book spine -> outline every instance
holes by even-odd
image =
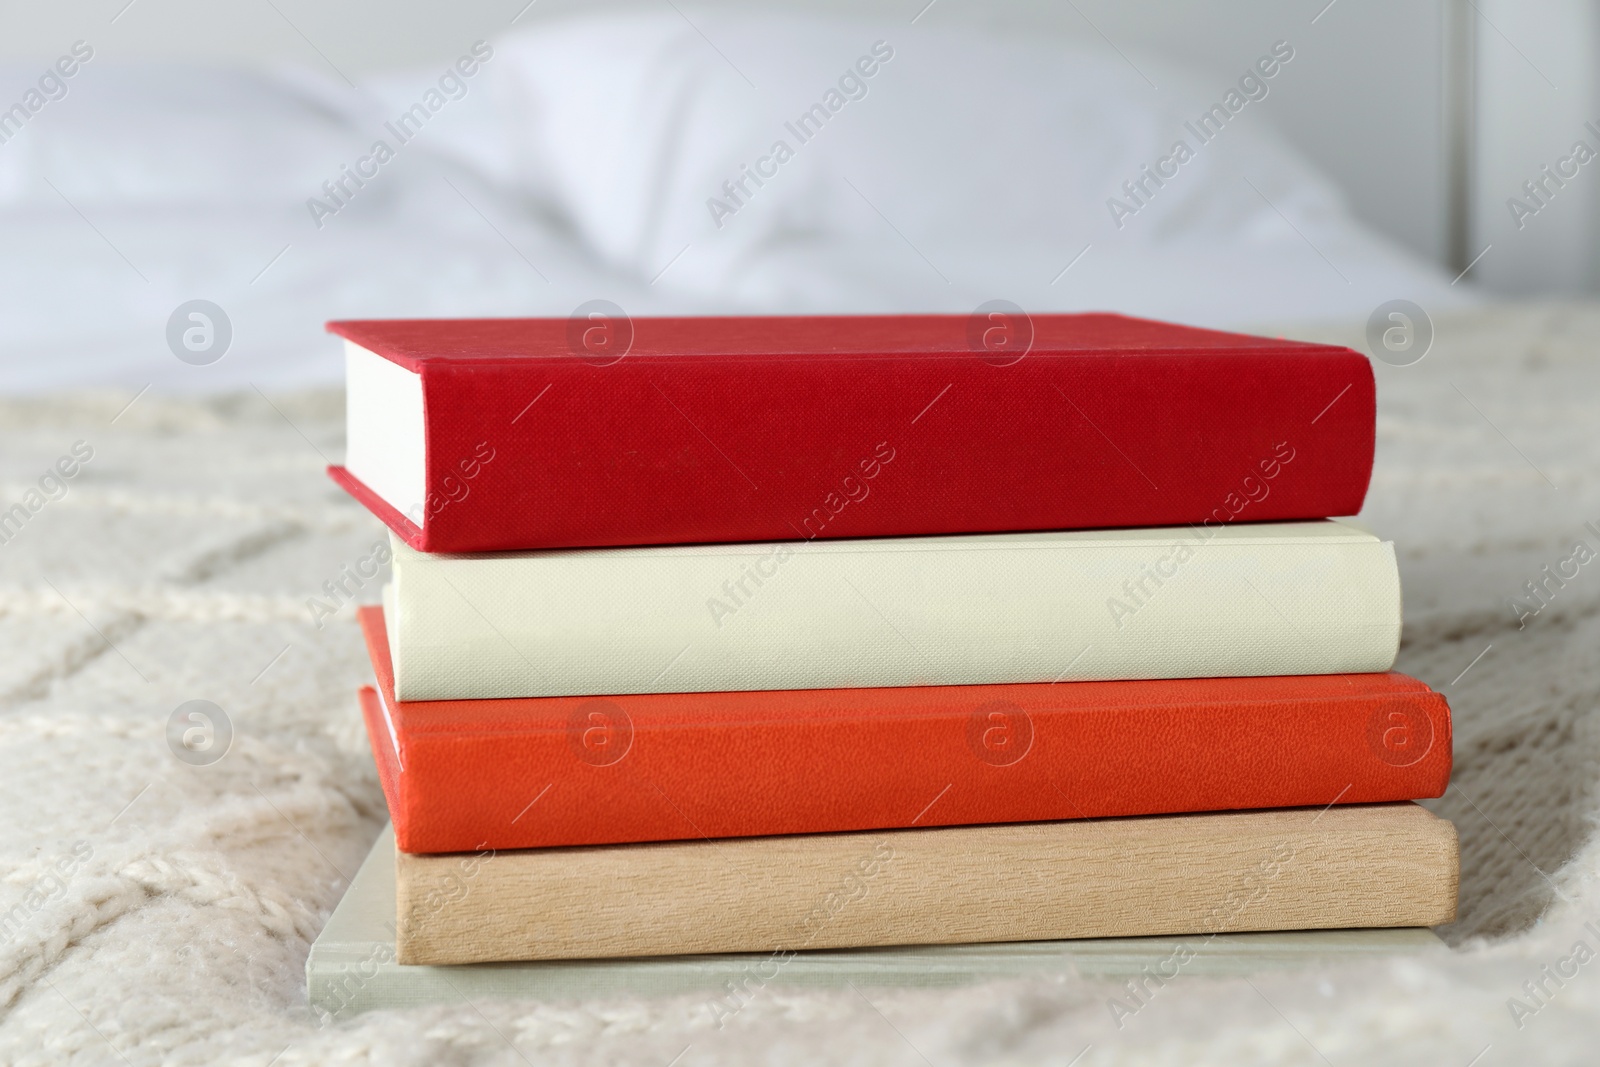
[[[424,363],[428,500],[421,531],[385,519],[420,551],[462,552],[652,544],[831,539],[989,531],[1069,529],[1308,519],[1357,514],[1365,497],[1374,449],[1375,393],[1369,361],[1351,352],[1122,354],[1054,352],[995,367],[978,356],[733,360],[624,358],[601,366],[579,359],[467,365]]]
[[[429,853],[887,829],[1396,801],[1440,796],[1451,770],[1451,721],[1445,699],[1430,691],[1376,694],[1359,698],[1152,702],[1148,706],[1064,707],[1040,687],[999,687],[995,694],[925,690],[927,708],[913,716],[875,704],[869,692],[859,704],[840,706],[841,693],[800,715],[748,700],[715,718],[663,713],[661,697],[537,702],[550,708],[517,707],[515,728],[466,733],[400,730],[406,747],[402,773],[377,693],[365,690],[362,707],[401,849]]]
[[[1051,682],[1062,680],[1209,677],[1379,672],[1392,666],[1400,635],[1400,592],[1392,545],[1377,541],[1230,539],[1177,530],[1167,544],[1140,538],[1094,545],[1010,540],[968,541],[944,549],[783,543],[689,551],[580,552],[464,559],[398,552],[394,561],[397,694],[402,701],[673,692],[713,692]]]
[[[1454,919],[1458,878],[1457,839],[1452,825],[1413,804],[1097,821],[644,845],[608,849],[480,851],[461,856],[397,855],[398,958],[402,964],[453,964],[494,961],[752,952],[792,953],[803,949],[1161,935],[1203,936],[1234,931],[1436,925]],[[626,907],[596,906],[626,891]]]

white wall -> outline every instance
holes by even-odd
[[[1542,166],[1556,166],[1579,139],[1600,152],[1600,133],[1585,129],[1589,121],[1600,131],[1600,71],[1595,57],[1600,48],[1600,12],[1593,0],[1475,0],[1481,13],[1477,21],[1477,113],[1472,218],[1473,256],[1489,247],[1472,276],[1487,288],[1510,293],[1574,293],[1595,290],[1600,275],[1600,158],[1581,169],[1561,187],[1546,179],[1545,207],[1522,191],[1523,183],[1542,178]],[[1538,211],[1517,221],[1508,204],[1513,198]]]

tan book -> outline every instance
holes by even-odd
[[[770,985],[790,992],[811,988],[949,988],[995,980],[1078,976],[1122,980],[1150,972],[1161,975],[1269,975],[1274,971],[1375,959],[1443,954],[1449,951],[1431,930],[1420,927],[1228,933],[1219,935],[1006,942],[959,945],[889,946],[797,952],[778,969],[767,953],[498,962],[437,967],[400,965],[396,951],[395,849],[392,831],[385,827],[307,955],[306,974],[309,1003],[319,1020],[325,1023],[374,1009],[409,1009],[433,1003],[476,1003],[481,997],[567,1001],[576,999],[667,996],[683,998],[685,1012],[716,1020],[743,999]]]
[[[397,956],[402,965],[747,952],[790,953],[810,949],[1314,929],[1431,926],[1454,919],[1458,879],[1457,839],[1454,826],[1413,803],[836,834],[434,855],[396,854]]]

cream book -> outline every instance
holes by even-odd
[[[417,700],[1049,682],[1055,681],[1380,672],[1391,668],[1398,647],[1402,603],[1393,545],[1346,521],[1300,523],[572,550],[466,555],[420,554],[394,539],[393,578],[383,597],[399,700]]]
[[[1412,803],[1041,823],[437,855],[396,854],[397,959],[402,965],[753,952],[787,954],[818,949],[1172,935],[1200,936],[1247,931],[1433,926],[1455,918],[1459,851],[1453,825]]]

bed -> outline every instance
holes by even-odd
[[[1133,72],[1101,55],[933,37],[878,59],[868,85],[729,213],[707,208],[805,112],[882,40],[847,21],[774,27],[729,16],[713,36],[761,80],[760,92],[672,13],[619,27],[584,24],[495,39],[457,98],[438,68],[349,88],[309,75],[113,70],[53,122],[0,149],[4,219],[0,443],[5,506],[38,489],[42,504],[0,547],[0,862],[0,1059],[18,1063],[898,1062],[1583,1063],[1600,1013],[1597,812],[1600,582],[1585,564],[1546,603],[1527,600],[1524,584],[1600,538],[1600,445],[1594,436],[1600,309],[1580,303],[1489,305],[1354,221],[1327,180],[1264,129],[1230,128],[1118,228],[1103,201],[1160,155],[1175,114],[1120,105]],[[318,1024],[305,1007],[305,953],[386,819],[353,692],[368,674],[349,610],[319,626],[306,601],[383,532],[321,474],[343,451],[338,349],[319,322],[352,315],[558,314],[602,298],[638,315],[675,311],[970,309],[995,297],[1044,310],[1103,307],[1365,347],[1371,309],[1401,296],[1425,307],[1436,333],[1426,357],[1403,367],[1379,360],[1378,464],[1362,519],[1397,542],[1407,600],[1399,667],[1447,693],[1457,716],[1452,790],[1430,806],[1460,827],[1463,880],[1451,954],[1248,978],[1184,978],[1120,1029],[1105,1006],[1117,983],[1069,974],[949,991],[768,991],[719,1029],[695,998],[464,1002]],[[202,767],[174,761],[166,732],[173,708],[198,698],[225,711],[225,757]],[[176,306],[201,297],[225,309],[233,339],[217,360],[177,359],[164,331]],[[446,101],[421,133],[380,165],[371,144],[435,86]],[[986,122],[996,93],[1018,117],[1016,130]],[[42,481],[71,456],[76,474]]]

